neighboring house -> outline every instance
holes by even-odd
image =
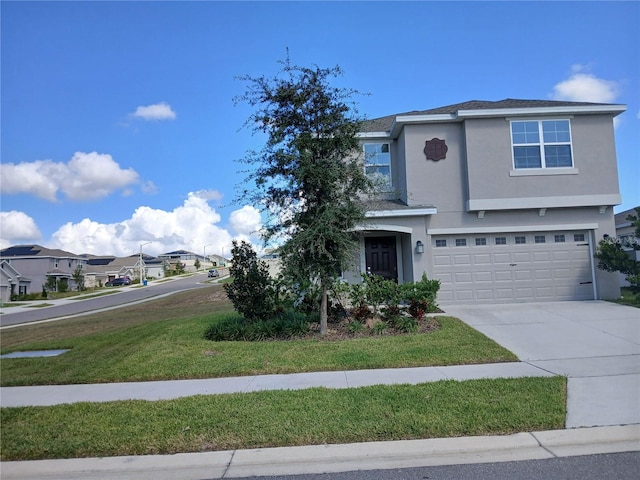
[[[26,295],[30,290],[31,280],[23,277],[20,274],[8,261],[4,260],[0,263],[0,302],[10,302],[12,295]]]
[[[623,246],[630,247],[628,246],[635,242],[640,242],[640,239],[635,237],[635,227],[627,217],[632,216],[638,217],[638,213],[635,208],[615,214],[615,219],[616,237],[619,239]]]
[[[24,294],[41,292],[44,285],[54,285],[57,290],[62,284],[66,284],[69,289],[76,289],[73,274],[77,267],[85,268],[86,259],[72,253],[56,249],[50,249],[37,245],[18,245],[6,248],[0,251],[0,263],[8,263],[19,277],[31,280],[22,285]]]
[[[163,263],[161,259],[142,253],[142,255],[136,254],[126,257],[105,256],[83,255],[87,260],[85,279],[85,286],[89,288],[100,286],[104,286],[107,282],[120,277],[128,277],[131,279],[139,279],[142,265],[142,273],[145,278],[160,278],[164,277]],[[142,264],[140,261],[142,256]]]
[[[624,249],[628,251],[629,255],[637,261],[640,261],[640,250],[635,250],[630,246],[634,243],[640,243],[640,239],[635,236],[635,227],[630,220],[626,219],[630,215],[638,217],[637,209],[631,209],[615,214],[615,222],[616,236],[620,241]],[[619,278],[621,287],[627,287],[629,284],[626,279],[626,275],[620,273]]]
[[[267,266],[269,270],[269,275],[273,278],[277,277],[280,273],[282,269],[282,264],[281,260],[280,255],[276,249],[266,249],[264,253],[260,258]]]
[[[367,223],[361,227],[361,251],[358,270],[343,273],[348,281],[357,281],[361,272],[369,272],[402,282],[419,280],[424,275],[442,281],[438,301],[442,304],[579,300],[618,297],[619,289],[616,275],[596,269],[593,259],[594,247],[604,234],[615,235],[613,206],[620,204],[613,118],[627,109],[622,105],[508,99],[500,101],[473,101],[434,109],[387,116],[366,122],[360,137],[365,155],[365,170],[386,186],[384,195],[370,204]]]
[[[176,264],[179,263],[183,264],[185,272],[193,272],[197,271],[195,265],[196,259],[200,264],[200,270],[211,267],[212,262],[215,262],[214,258],[224,260],[220,257],[216,255],[201,255],[185,250],[176,250],[178,251],[168,252],[160,255],[157,257],[168,263],[171,269],[174,269]]]

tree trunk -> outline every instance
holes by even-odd
[[[323,281],[321,284],[321,292],[320,315],[320,332],[321,336],[326,335],[327,331],[327,322],[328,318],[327,309],[327,288]]]

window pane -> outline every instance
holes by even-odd
[[[475,240],[476,246],[483,246],[487,244],[486,239],[487,238],[476,238]]]
[[[466,239],[456,239],[456,246],[458,247],[462,246],[466,246]]]
[[[538,122],[534,121],[530,121],[526,122],[511,122],[512,134],[512,140],[514,144],[531,143],[539,143],[539,139]]]
[[[565,241],[565,235],[555,235],[554,237],[554,241],[557,243],[564,243]]]
[[[535,243],[545,243],[546,241],[546,239],[544,235],[536,235],[535,238]]]
[[[446,247],[447,244],[446,239],[439,239],[441,240],[436,240],[436,242],[435,246],[438,247]]]
[[[515,168],[542,168],[540,150],[538,146],[514,147],[514,158]]]
[[[365,160],[365,164],[376,164],[389,165],[390,161],[389,144],[385,143],[380,144],[364,144]]]
[[[506,237],[496,237],[495,240],[495,244],[498,245],[505,245],[506,243]]]
[[[544,143],[545,142],[550,142],[554,143],[559,142],[570,142],[569,121],[565,120],[560,120],[556,121],[542,121]]]
[[[574,241],[577,242],[584,242],[585,240],[585,235],[583,234],[574,234]]]
[[[571,149],[569,145],[561,145],[559,146],[545,146],[545,160],[546,166],[551,168],[556,167],[572,167],[571,153]]]
[[[515,243],[518,244],[525,244],[526,242],[526,237],[524,236],[516,236],[515,239]]]

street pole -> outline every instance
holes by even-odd
[[[206,247],[211,245],[212,244],[208,244],[203,246],[203,270],[207,269],[206,268],[205,264],[206,260]]]
[[[140,285],[143,285],[143,266],[142,251],[142,247],[146,245],[153,243],[151,242],[147,242],[140,245],[140,253],[139,257],[140,271]]]

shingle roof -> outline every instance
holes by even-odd
[[[534,108],[569,107],[610,106],[610,104],[595,103],[587,102],[575,102],[544,100],[535,100],[513,99],[508,98],[503,100],[495,101],[473,100],[451,105],[424,110],[419,110],[394,114],[369,120],[363,123],[362,132],[382,132],[390,130],[397,116],[447,115],[445,114],[454,115],[460,111],[477,110],[519,109]]]
[[[69,252],[57,249],[50,249],[37,245],[16,245],[4,249],[0,251],[0,257],[23,257],[27,256],[30,257],[34,256],[47,257],[78,257],[77,255]]]

